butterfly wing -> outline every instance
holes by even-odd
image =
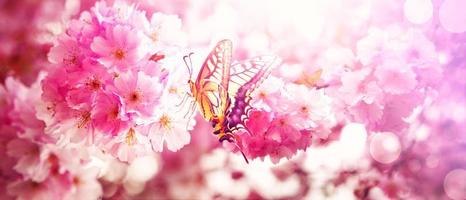
[[[281,61],[280,59],[274,56],[261,56],[233,65],[231,71],[229,93],[232,97],[233,106],[230,111],[227,117],[228,127],[231,131],[234,131],[241,128],[245,128],[245,123],[247,119],[250,108],[251,93],[267,78],[273,68],[278,65]]]
[[[231,40],[223,40],[218,42],[214,48],[209,54],[203,64],[194,84],[196,94],[194,94],[202,115],[206,119],[210,121],[212,118],[220,116],[224,114],[229,106],[228,87],[230,72],[232,45]]]

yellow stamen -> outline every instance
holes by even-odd
[[[134,144],[136,139],[135,136],[135,130],[132,128],[130,128],[126,136],[126,142],[129,146],[130,145]]]
[[[164,128],[167,129],[171,129],[171,122],[172,124],[170,117],[165,114],[163,114],[159,120],[160,125]]]
[[[172,94],[177,94],[178,92],[178,88],[172,86],[172,87],[169,88],[169,93]]]

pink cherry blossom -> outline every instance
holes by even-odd
[[[294,125],[289,115],[275,116],[272,118],[271,113],[254,109],[251,114],[247,124],[248,129],[251,130],[251,134],[243,133],[239,134],[239,145],[246,157],[253,159],[259,157],[263,158],[268,155],[269,155],[272,162],[277,163],[282,157],[290,158],[300,149],[305,149],[310,145],[312,136],[305,131],[301,131],[296,127]]]
[[[124,113],[123,106],[121,100],[117,95],[111,94],[99,93],[96,97],[94,108],[91,115],[95,124],[96,128],[105,133],[108,133],[113,135],[117,135],[121,131],[128,128],[128,123],[129,117]]]
[[[141,39],[139,37],[137,32],[128,27],[122,25],[118,25],[112,28],[109,27],[106,31],[105,37],[100,37],[102,36],[95,37],[90,47],[99,57],[98,61],[107,67],[111,67],[116,66],[120,70],[126,70],[130,67],[136,64],[142,57],[143,53],[141,52],[139,44]]]
[[[17,163],[14,168],[18,172],[25,176],[30,178],[34,181],[39,182],[43,181],[48,176],[49,172],[49,167],[46,161],[41,160],[40,151],[41,147],[37,144],[32,143],[26,140],[15,139],[9,142],[7,148],[8,156],[13,157],[18,159]]]
[[[160,99],[164,85],[160,83],[158,77],[152,77],[148,76],[141,72],[137,73],[129,72],[118,75],[120,76],[115,79],[115,85],[113,90],[115,94],[119,95],[122,100],[124,104],[124,108],[127,113],[135,113],[141,116],[151,116],[154,112],[155,107],[159,104]]]
[[[407,64],[396,62],[387,62],[382,66],[378,67],[374,73],[377,80],[377,84],[383,86],[382,89],[386,92],[392,94],[401,94],[406,93],[412,90],[416,87],[416,75],[410,68]]]
[[[152,45],[158,49],[157,51],[163,50],[167,48],[167,47],[176,46],[182,45],[185,38],[184,33],[180,31],[181,25],[181,20],[175,15],[167,15],[160,13],[155,13],[151,16],[149,24],[146,25],[145,29],[145,33],[150,39]]]
[[[81,63],[85,55],[82,51],[85,51],[85,49],[81,48],[78,42],[73,38],[65,34],[60,36],[58,40],[58,44],[50,49],[48,56],[49,61],[56,64],[63,64],[68,71],[74,71],[81,68],[82,63]]]
[[[158,112],[155,122],[151,124],[151,128],[148,136],[153,146],[156,151],[163,151],[165,143],[168,150],[176,152],[177,151],[190,142],[191,136],[188,130],[192,129],[193,124],[189,122],[189,119],[184,117],[172,110],[165,109]]]
[[[286,90],[291,96],[293,102],[291,107],[287,110],[293,114],[294,121],[299,129],[308,129],[312,127],[316,127],[320,124],[331,123],[332,118],[331,107],[331,101],[329,97],[325,95],[323,90],[319,90],[313,89],[309,90],[306,86],[302,85],[295,85],[291,84],[286,86]]]
[[[153,147],[152,147],[146,134],[147,132],[147,127],[131,127],[126,130],[121,131],[119,134],[114,137],[104,139],[103,144],[103,148],[116,158],[124,162],[130,162],[137,157],[149,155],[154,152]]]

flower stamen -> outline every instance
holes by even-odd
[[[132,145],[134,144],[136,139],[135,136],[135,130],[132,128],[130,128],[126,136],[126,143],[131,146]]]
[[[123,60],[125,57],[126,56],[124,51],[121,49],[117,49],[114,53],[115,58],[117,58],[119,60]]]
[[[172,121],[170,117],[168,115],[164,114],[160,117],[159,122],[161,126],[162,127],[166,129],[171,129],[171,125]]]

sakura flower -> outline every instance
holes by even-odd
[[[294,127],[289,115],[284,115],[282,116],[278,116],[274,118],[265,134],[265,138],[269,140],[275,141],[281,143],[285,141],[295,141],[299,139],[300,135],[300,134],[299,130],[295,127]]]
[[[91,49],[99,56],[99,60],[104,66],[109,67],[117,66],[118,69],[124,71],[131,67],[139,61],[143,57],[144,53],[140,48],[139,44],[141,40],[139,34],[134,30],[129,27],[121,25],[117,25],[111,29],[106,30],[105,38],[100,36],[94,38],[94,40],[91,45]]]
[[[176,112],[171,110],[161,110],[158,114],[155,121],[151,126],[150,132],[148,136],[156,152],[157,151],[162,151],[166,143],[168,150],[173,151],[177,151],[190,142],[191,137],[188,130],[192,129],[193,124],[188,122],[190,120],[182,116],[180,112]]]
[[[411,29],[404,35],[403,42],[405,42],[405,49],[400,53],[403,53],[406,61],[414,67],[422,68],[425,69],[429,67],[429,65],[435,64],[437,61],[437,54],[435,46],[420,30]]]
[[[128,125],[128,115],[126,117],[122,107],[122,103],[120,99],[117,95],[113,94],[107,94],[101,93],[96,96],[95,106],[92,112],[91,117],[96,128],[105,133],[108,133],[112,135],[116,135],[122,130],[127,129]]]
[[[67,33],[70,37],[75,38],[79,43],[81,48],[81,50],[87,53],[91,53],[93,51],[89,48],[92,43],[94,38],[99,35],[102,31],[100,25],[96,16],[92,13],[88,11],[83,11],[79,17],[79,19],[74,19],[70,20],[69,25],[67,28]],[[49,53],[49,59],[52,54]]]
[[[280,79],[273,76],[270,76],[262,83],[260,87],[255,90],[253,94],[253,100],[254,100],[253,104],[258,104],[254,106],[257,107],[266,106],[269,110],[272,106],[273,109],[277,109],[282,107],[284,107],[277,102],[280,101],[281,95],[281,89],[283,88],[284,84],[283,80]]]
[[[371,80],[371,75],[372,73],[370,69],[362,69],[342,74],[341,79],[342,87],[339,88],[339,90],[343,95],[342,99],[349,105],[353,105],[362,100],[368,103],[371,103],[380,98],[382,94],[380,88],[375,82]]]
[[[377,80],[378,85],[381,85],[383,90],[388,93],[395,94],[401,94],[406,93],[414,89],[416,85],[416,75],[406,64],[398,62],[386,62],[383,66],[379,66],[375,72],[375,76]]]
[[[74,71],[80,68],[82,63],[83,57],[84,55],[82,51],[85,51],[85,49],[80,48],[78,41],[69,36],[65,34],[59,37],[58,41],[58,45],[52,47],[48,55],[49,61],[56,64],[63,64],[68,71]]]
[[[66,96],[66,100],[69,106],[75,109],[79,109],[82,107],[88,107],[90,103],[94,100],[96,95],[104,90],[107,84],[111,84],[110,83],[112,76],[110,76],[102,65],[97,64],[93,62],[89,63],[85,62],[82,67],[85,71],[79,71],[68,74],[68,83],[70,87]]]
[[[281,158],[285,157],[289,159],[292,155],[296,154],[297,150],[307,148],[311,143],[312,136],[308,132],[299,130],[291,120],[292,118],[288,115],[274,116],[274,118],[270,119],[270,113],[258,110],[253,110],[246,125],[251,132],[250,134],[244,133],[238,133],[238,145],[246,156],[247,157],[253,159],[258,157],[263,158],[268,155],[269,155],[273,163],[278,163]]]
[[[45,125],[43,121],[37,119],[34,104],[41,102],[40,98],[40,94],[36,92],[39,87],[38,83],[34,83],[31,87],[27,87],[21,83],[17,80],[12,78],[7,78],[5,82],[6,88],[11,95],[15,95],[10,97],[13,101],[12,110],[8,112],[9,118],[12,126],[17,128],[19,136],[23,138],[28,138],[34,141],[40,141],[42,142],[48,139],[44,132]]]
[[[181,20],[175,15],[166,15],[159,13],[154,13],[151,17],[149,24],[145,24],[145,33],[150,39],[152,45],[159,51],[171,46],[177,46],[183,43],[184,34],[180,31],[181,29]]]
[[[369,30],[369,32],[368,36],[358,41],[357,46],[357,56],[361,63],[365,65],[369,64],[373,62],[379,61],[382,55],[383,50],[386,37],[387,37],[383,30],[382,30],[375,28]]]
[[[296,124],[300,129],[304,129],[313,127],[317,127],[317,124],[321,124],[332,119],[332,115],[330,106],[331,101],[329,97],[324,94],[324,90],[320,90],[312,89],[310,90],[303,85],[298,85],[290,84],[286,86],[286,90],[292,97],[293,101],[292,106],[289,110],[291,113],[295,113],[296,118]]]
[[[263,136],[266,132],[273,118],[273,114],[272,113],[260,110],[252,110],[249,115],[249,119],[246,124],[248,128],[251,132],[251,134]]]
[[[96,17],[99,23],[104,24],[110,23],[110,24],[114,23],[121,24],[130,25],[134,28],[143,28],[138,26],[141,20],[147,21],[146,17],[144,12],[136,9],[137,6],[133,4],[129,5],[127,2],[119,1],[113,2],[113,5],[107,5],[107,2],[102,1],[95,3],[94,7],[90,9],[95,13],[95,17]]]
[[[27,177],[31,178],[33,181],[40,182],[44,180],[48,176],[49,170],[45,162],[40,159],[40,146],[31,142],[24,140],[17,139],[9,142],[7,147],[7,151],[9,156],[17,158],[19,160],[15,166],[15,170]]]
[[[113,91],[122,98],[124,105],[125,112],[131,113],[135,113],[143,117],[147,117],[152,115],[156,106],[160,103],[159,101],[163,91],[163,85],[157,77],[150,77],[141,72],[137,73],[131,72],[126,73],[118,75],[120,76],[115,80],[115,85]]]
[[[136,127],[131,127],[128,129],[120,132],[117,136],[110,138],[106,138],[106,141],[103,141],[104,149],[114,156],[120,160],[124,162],[130,162],[136,158],[142,156],[149,155],[153,152],[153,148],[150,143],[148,136],[147,138],[148,127],[144,126],[140,126]]]
[[[377,122],[377,121],[381,119],[384,111],[383,109],[383,105],[380,105],[380,103],[374,102],[370,104],[367,103],[363,101],[362,101],[357,104],[349,108],[349,110],[355,122],[359,122],[368,124],[372,124]]]

